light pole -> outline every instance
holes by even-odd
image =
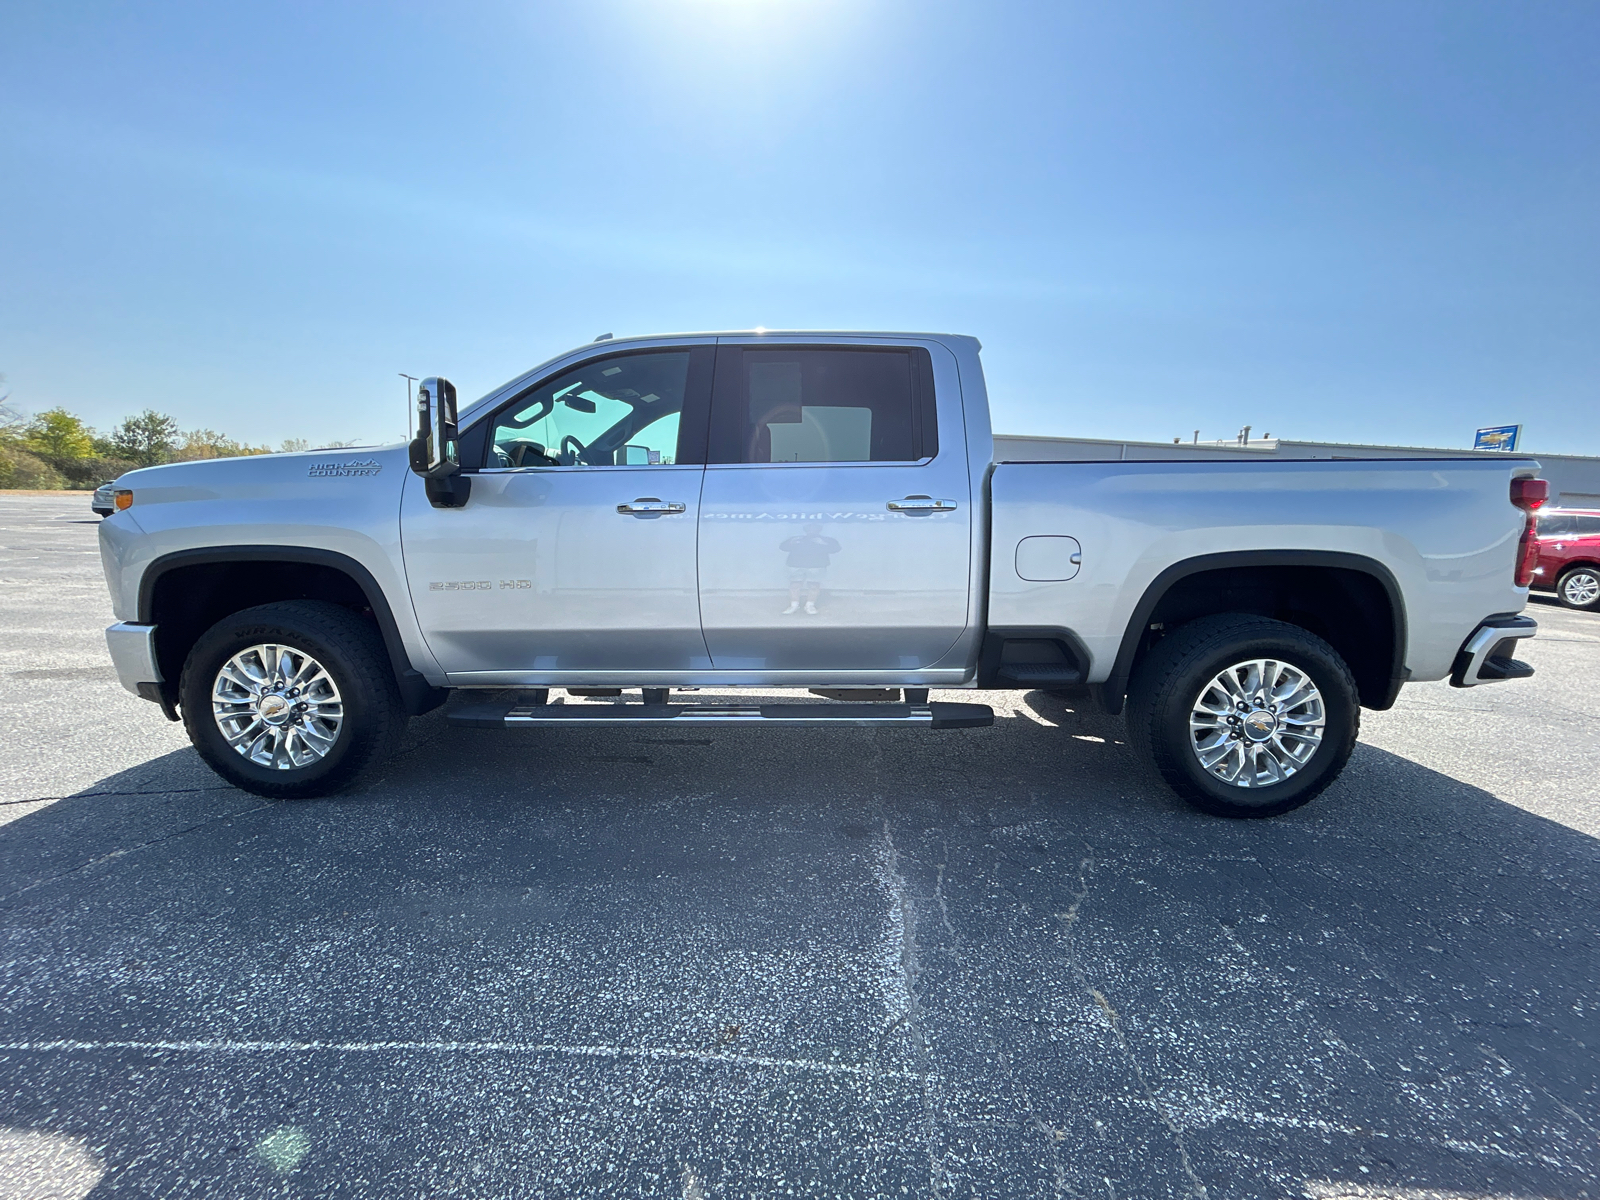
[[[413,377],[402,372],[398,374],[407,381],[407,442],[413,438],[412,423],[413,400],[412,391],[412,385],[418,377]]]

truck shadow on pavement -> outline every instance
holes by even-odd
[[[758,1194],[1081,1196],[1590,1196],[1597,1172],[1596,841],[1410,761],[1362,745],[1342,780],[1306,809],[1272,821],[1228,822],[1191,813],[1135,769],[1117,722],[1036,693],[992,729],[945,735],[908,731],[482,732],[419,719],[404,752],[354,795],[274,804],[221,785],[188,750],[167,754],[0,828],[6,968],[0,1000],[0,1171],[65,1195],[229,1195],[287,1186],[317,1195]]]

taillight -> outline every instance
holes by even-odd
[[[1548,501],[1549,485],[1548,480],[1526,477],[1511,480],[1510,500],[1514,506],[1531,514]]]
[[[1528,587],[1533,580],[1540,550],[1536,539],[1536,511],[1548,501],[1549,489],[1548,480],[1523,477],[1512,479],[1510,487],[1510,502],[1526,514],[1525,525],[1519,543],[1514,582],[1517,587]]]

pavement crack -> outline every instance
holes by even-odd
[[[1549,1100],[1570,1119],[1592,1136],[1600,1135],[1600,1130],[1580,1113],[1565,1103],[1557,1095],[1541,1084],[1530,1080],[1502,1056],[1491,1047],[1480,1043],[1477,1048],[1487,1058],[1498,1066],[1505,1075],[1517,1077],[1522,1085],[1537,1091]]]
[[[912,1047],[914,1072],[921,1082],[923,1109],[923,1130],[927,1156],[930,1194],[936,1197],[945,1194],[943,1157],[937,1150],[938,1110],[932,1090],[933,1075],[930,1050],[922,1024],[918,985],[923,970],[917,936],[918,913],[915,900],[900,869],[898,849],[894,843],[889,822],[885,818],[874,872],[891,905],[885,919],[884,993],[896,1015],[884,1035],[903,1023]]]
[[[1193,1167],[1183,1134],[1167,1107],[1150,1084],[1142,1065],[1123,1029],[1120,1015],[1107,997],[1091,983],[1078,954],[1076,936],[1080,911],[1089,894],[1091,877],[1096,866],[1091,847],[1079,863],[1079,886],[1067,911],[1055,915],[1062,926],[1068,965],[1077,983],[1099,1008],[1119,1048],[1122,1057],[1131,1071],[1146,1102],[1169,1132],[1192,1195],[1198,1200],[1208,1200],[1208,1191]]]
[[[958,964],[964,967],[961,937],[952,922],[947,898],[944,891],[944,884],[949,854],[948,840],[944,848],[944,860],[938,864],[935,885],[935,897],[939,910],[941,924],[949,939],[950,945],[945,952]]]
[[[14,800],[0,801],[0,806],[46,803],[52,803],[70,799],[74,800],[94,798],[116,798],[158,795],[182,795],[213,791],[231,791],[236,790],[230,785],[216,785],[208,787],[176,789],[168,788],[138,791],[102,791],[78,792],[60,796],[51,796]]]
[[[221,820],[236,818],[273,808],[282,802],[270,801],[264,804],[248,809],[221,813],[191,825],[148,840],[114,850],[87,861],[74,868],[35,881],[0,896],[1,903],[46,885],[75,876],[104,863],[183,836]]]

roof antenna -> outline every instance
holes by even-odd
[[[594,338],[594,342],[599,342],[612,339],[614,335],[610,332],[606,332]]]

